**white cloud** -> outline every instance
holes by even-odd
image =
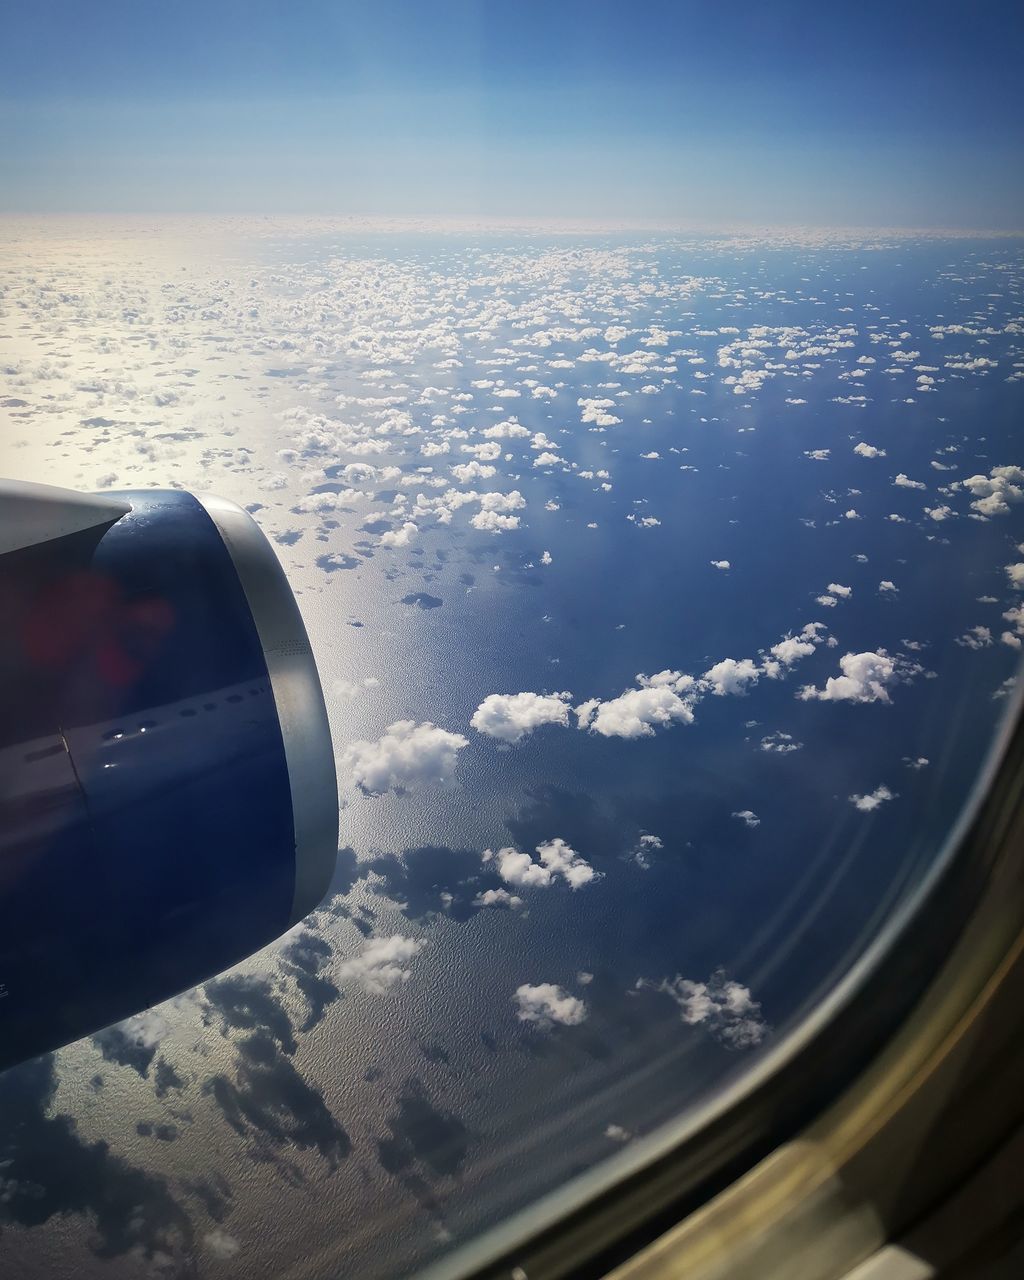
[[[498,533],[518,528],[520,524],[519,516],[501,514],[493,510],[487,509],[479,512],[471,517],[470,524],[477,529],[494,533]]]
[[[482,512],[499,512],[504,513],[516,511],[525,508],[527,502],[519,490],[513,490],[508,493],[495,491],[472,495],[479,500]]]
[[[1002,618],[1014,626],[1014,631],[1004,631],[1000,638],[1003,643],[1013,648],[1020,648],[1022,644],[1022,637],[1024,637],[1024,604],[1011,608],[1003,613]]]
[[[804,700],[847,701],[858,703],[885,702],[890,701],[888,688],[899,679],[896,660],[888,655],[885,650],[846,653],[840,660],[841,675],[828,678],[822,690],[810,685],[802,687],[797,696]]]
[[[674,723],[693,723],[692,699],[696,690],[693,678],[675,671],[664,671],[652,677],[638,677],[641,688],[626,691],[617,698],[606,701],[592,699],[575,708],[580,728],[608,737],[634,738],[652,736],[656,728],[665,728]]]
[[[431,783],[448,782],[452,777],[457,761],[457,753],[469,743],[464,736],[446,731],[429,722],[417,723],[412,720],[402,720],[391,725],[377,742],[355,741],[342,754],[342,767],[351,777],[353,783],[366,793],[378,795],[390,790],[401,792]]]
[[[1007,564],[1004,569],[1009,579],[1011,586],[1015,589],[1024,590],[1024,561],[1011,564]]]
[[[991,630],[983,625],[975,625],[967,630],[963,635],[955,639],[956,645],[974,650],[979,650],[993,646],[993,641]]]
[[[852,794],[849,798],[850,802],[860,811],[865,812],[873,811],[885,802],[890,801],[896,798],[895,794],[884,784],[880,784],[873,792],[863,795]]]
[[[773,658],[788,667],[793,665],[801,659],[812,654],[817,640],[816,627],[806,629],[798,636],[787,636],[781,641],[771,647],[769,652]]]
[[[496,469],[493,465],[481,463],[474,459],[467,463],[454,465],[451,469],[452,476],[460,483],[466,483],[474,479],[489,479],[495,475]]]
[[[872,459],[886,456],[886,450],[861,441],[854,448],[854,453],[865,458]]]
[[[829,460],[830,456],[830,448],[821,448],[817,449],[804,451],[804,456],[810,459],[822,461]],[[804,401],[799,402],[804,404]]]
[[[554,983],[542,983],[536,985],[524,984],[517,988],[512,998],[517,1007],[517,1016],[519,1020],[532,1023],[541,1029],[547,1029],[556,1024],[568,1026],[580,1025],[587,1017],[587,1008],[584,1002]]]
[[[988,477],[977,475],[965,479],[961,484],[976,497],[970,507],[984,517],[1009,514],[1010,504],[1017,503],[1024,499],[1024,469],[1017,466],[998,466],[991,469]]]
[[[410,521],[405,521],[399,529],[385,532],[380,536],[380,545],[386,547],[402,547],[408,545],[410,541],[419,531],[417,525]]]
[[[730,561],[726,559],[721,560],[711,560],[710,564],[717,569],[722,570],[729,570],[731,567]]]
[[[568,692],[545,695],[528,692],[522,692],[512,695],[490,694],[481,702],[469,723],[480,733],[511,743],[516,743],[543,724],[558,724],[567,727],[569,710],[566,703],[571,696]]]
[[[530,431],[513,418],[485,429],[480,433],[485,437],[493,439],[510,438],[524,438],[530,435]]]
[[[350,980],[357,982],[369,993],[380,994],[400,983],[408,980],[410,972],[406,965],[426,945],[423,941],[399,935],[368,940],[355,957],[341,963],[337,971],[339,980],[343,982]]]
[[[746,809],[739,811],[734,811],[731,816],[741,821],[748,828],[753,829],[760,825],[761,820],[752,810]]]
[[[487,889],[476,896],[473,900],[472,905],[479,908],[498,907],[507,907],[511,909],[517,909],[523,905],[523,899],[502,888],[496,889]]]
[[[548,550],[545,550],[540,557],[540,563],[544,565],[549,565],[553,562],[553,558]]]
[[[920,490],[924,490],[928,487],[925,483],[909,479],[907,475],[903,473],[898,473],[892,483],[896,486],[911,489]]]
[[[371,676],[359,681],[350,681],[339,678],[333,681],[330,687],[332,694],[340,699],[351,701],[366,689],[372,689],[379,686],[379,679]]]
[[[924,508],[925,514],[929,516],[934,522],[942,522],[951,518],[955,518],[956,513],[951,507],[946,504],[941,504],[935,507],[928,507]]]
[[[789,754],[801,749],[803,744],[795,740],[791,734],[781,731],[776,731],[761,738],[760,749],[765,752],[779,754]]]
[[[522,887],[549,888],[561,877],[574,891],[601,877],[591,865],[561,838],[553,838],[536,846],[537,859],[510,846],[495,851],[485,850],[482,856],[483,862],[494,862],[499,875],[507,883]]]
[[[576,401],[581,410],[581,420],[584,424],[589,422],[601,427],[605,427],[617,425],[622,422],[620,418],[608,413],[607,410],[615,406],[615,401],[608,399],[580,398]]]
[[[663,842],[661,838],[655,835],[645,833],[640,836],[636,845],[631,851],[627,858],[644,870],[650,869],[651,863],[651,854],[663,849]]]
[[[745,695],[749,685],[756,683],[762,671],[752,659],[737,660],[730,658],[726,658],[717,663],[704,673],[703,680],[709,683],[713,694],[719,696],[732,694]]]
[[[461,451],[473,454],[476,459],[482,462],[494,462],[501,456],[502,448],[494,439],[487,442],[460,446]]]
[[[636,987],[663,993],[671,997],[678,1007],[682,1021],[689,1026],[703,1026],[726,1048],[737,1050],[754,1048],[764,1039],[768,1029],[761,1015],[760,1004],[753,1000],[749,988],[728,978],[719,969],[705,983],[686,979],[680,975],[656,983],[641,978]]]

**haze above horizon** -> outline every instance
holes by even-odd
[[[841,11],[798,1],[739,9],[683,2],[520,4],[513,10],[467,0],[432,8],[386,0],[369,10],[347,4],[181,3],[171,7],[111,0],[96,11],[60,0],[9,11],[0,106],[0,210],[19,213],[164,212],[413,217],[554,218],[719,224],[1018,229],[1024,225],[1022,10],[1007,3],[874,5]]]

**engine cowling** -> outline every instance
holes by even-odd
[[[275,554],[251,517],[230,501],[173,490],[84,495],[7,482],[0,494],[0,1067],[69,1042],[203,981],[273,940],[316,906],[328,888],[337,853],[338,815],[334,760],[323,694],[299,610]]]

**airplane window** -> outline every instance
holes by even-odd
[[[392,1277],[455,1264],[458,1250],[541,1205],[574,1204],[639,1165],[672,1128],[690,1130],[801,1028],[929,882],[1015,717],[1024,620],[1024,195],[1020,175],[1020,12],[983,4],[990,21],[943,6],[764,6],[478,4],[77,6],[54,0],[7,13],[0,266],[0,475],[113,496],[154,488],[216,494],[246,509],[271,541],[298,601],[327,702],[339,789],[340,848],[328,896],[275,943],[196,988],[0,1075],[0,1271],[14,1277]],[[185,752],[232,787],[228,736],[270,701],[249,671],[238,685],[152,703],[163,719],[106,721],[104,751]],[[132,616],[113,599],[95,670],[122,678],[158,644],[169,615]],[[37,769],[56,768],[68,752],[36,743]],[[189,788],[173,782],[167,804],[188,808]],[[153,832],[133,832],[142,867]]]

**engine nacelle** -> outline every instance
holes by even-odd
[[[251,517],[230,501],[172,490],[85,495],[6,481],[0,495],[0,1068],[79,1038],[209,978],[274,939],[316,906],[326,892],[336,860],[338,815],[334,761],[323,694],[299,610],[275,554]]]

